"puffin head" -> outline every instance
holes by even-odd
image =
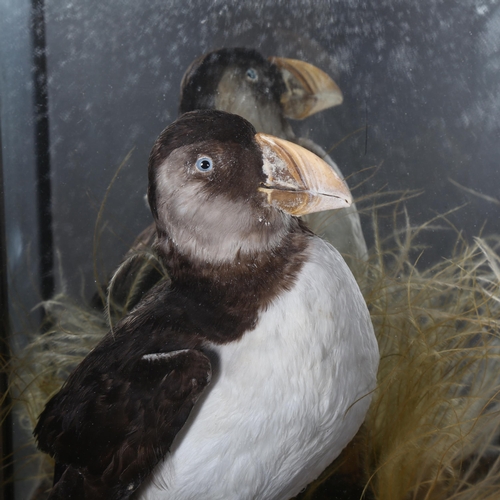
[[[298,226],[296,216],[323,210],[347,207],[351,202],[351,195],[346,185],[329,165],[309,151],[295,144],[266,134],[258,133],[248,121],[237,115],[214,110],[200,110],[184,114],[162,132],[156,142],[150,154],[148,199],[156,223],[159,243],[172,244],[183,254],[206,262],[219,263],[234,261],[240,255],[268,251],[280,244],[284,237]]]
[[[291,137],[293,133],[285,118],[302,119],[324,109],[340,104],[342,100],[342,93],[333,80],[324,72],[312,65],[298,60],[273,57],[266,59],[256,50],[244,48],[224,48],[204,55],[195,60],[186,71],[181,83],[180,114],[198,109],[216,109],[240,115],[252,123],[259,132]]]

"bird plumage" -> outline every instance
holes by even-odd
[[[152,477],[141,492],[147,500],[174,498],[182,500],[201,498],[221,499],[287,499],[296,495],[328,466],[353,437],[364,419],[371,397],[376,370],[376,347],[374,338],[367,334],[370,330],[369,318],[364,315],[353,276],[345,277],[346,267],[340,256],[330,245],[313,236],[307,246],[308,258],[298,275],[292,289],[279,295],[268,308],[262,312],[255,327],[244,335],[240,341],[217,346],[217,374],[210,392],[175,441],[168,459],[158,466],[163,480]]]
[[[333,207],[349,204],[349,192],[340,179],[313,155],[277,139],[257,133],[249,123],[237,116],[210,110],[185,114],[159,136],[150,157],[148,197],[157,229],[157,247],[172,281],[157,284],[128,316],[122,319],[88,355],[41,414],[35,433],[40,448],[54,457],[65,469],[50,498],[127,498],[138,489],[139,498],[289,498],[317,476],[354,435],[363,420],[375,382],[379,354],[369,314],[356,282],[337,250],[308,231],[290,212],[314,210],[317,198],[327,198]],[[282,169],[295,154],[306,163],[299,167],[321,172],[322,191],[302,189],[302,175],[289,174]]]

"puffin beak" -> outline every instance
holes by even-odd
[[[267,194],[268,203],[275,206],[292,215],[299,216],[320,211],[343,208],[350,206],[352,202],[352,196],[346,184],[327,163],[311,152],[300,146],[267,134],[257,133],[255,138],[263,153],[263,170],[267,178],[264,184],[258,190]]]
[[[281,95],[281,102],[285,116],[292,119],[303,119],[322,110],[341,104],[343,100],[342,92],[334,81],[324,72],[318,68],[308,63],[299,60],[273,57],[268,58],[271,63],[277,66],[280,70],[287,88],[286,92]]]

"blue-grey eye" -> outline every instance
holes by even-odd
[[[258,78],[257,72],[252,68],[249,68],[246,73],[246,77],[250,80],[252,81],[256,81]]]
[[[213,164],[212,160],[208,157],[200,157],[196,162],[196,167],[199,171],[203,172],[207,172],[212,170],[213,168]]]

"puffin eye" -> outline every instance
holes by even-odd
[[[249,68],[246,73],[246,76],[248,80],[253,81],[257,81],[258,77],[257,73],[253,68]]]
[[[213,164],[212,160],[208,157],[200,157],[196,162],[196,167],[199,171],[203,172],[207,172],[212,170],[213,168]]]

